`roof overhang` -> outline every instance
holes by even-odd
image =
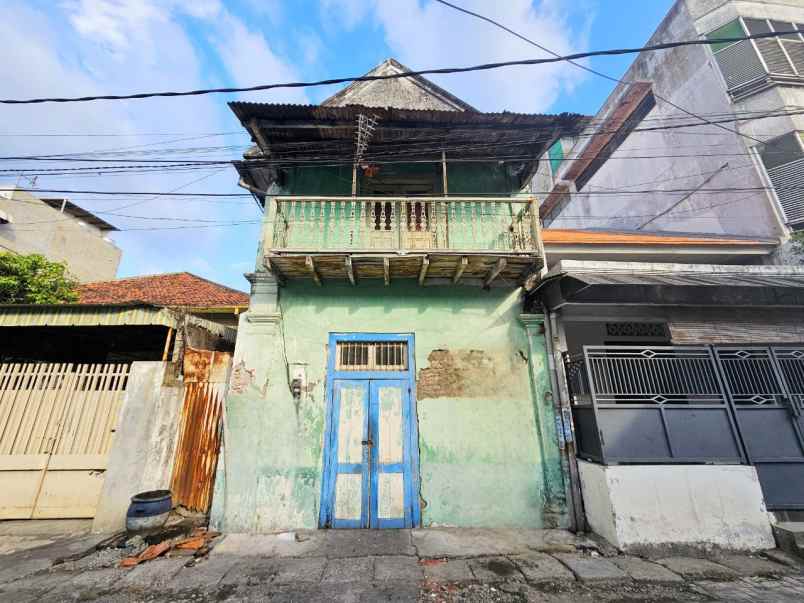
[[[537,165],[538,158],[558,137],[578,135],[589,121],[587,116],[565,113],[557,115],[402,109],[388,107],[296,105],[232,102],[229,106],[257,144],[261,153],[248,152],[244,161],[235,163],[239,173],[248,184],[265,191],[275,179],[276,170],[302,162],[307,166],[340,164],[349,166],[354,159],[356,128],[360,114],[374,118],[376,122],[362,160],[368,163],[441,161],[443,149],[449,162],[468,161],[498,161]]]
[[[529,295],[529,300],[540,302],[550,310],[558,310],[570,304],[617,305],[724,307],[804,307],[804,267],[792,266],[741,266],[706,264],[701,265],[656,263],[610,262],[592,262],[567,260],[556,264]]]
[[[0,327],[97,327],[120,326],[160,326],[178,328],[182,320],[181,315],[164,307],[146,304],[93,305],[87,304],[1,304],[0,309]],[[196,316],[186,316],[187,322],[234,343],[236,330]]]

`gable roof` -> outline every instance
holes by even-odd
[[[369,81],[355,81],[323,101],[321,106],[336,106],[359,105],[370,107],[390,107],[404,109],[462,111],[477,111],[472,106],[426,78],[418,75],[414,75],[404,78]],[[390,57],[371,70],[364,76],[388,75],[414,71]]]
[[[208,308],[223,307],[248,307],[249,296],[245,293],[208,280],[187,272],[180,272],[93,282],[79,285],[78,291],[80,304],[118,304],[136,302],[143,302],[159,306]]]

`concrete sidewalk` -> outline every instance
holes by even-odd
[[[555,530],[425,529],[373,531],[307,531],[262,536],[231,534],[221,537],[208,557],[187,568],[188,557],[159,558],[128,570],[117,568],[121,554],[114,550],[98,551],[79,560],[51,567],[52,559],[94,544],[92,537],[63,538],[41,547],[0,555],[0,600],[19,601],[247,601],[254,600],[299,601],[608,601],[639,600],[691,601],[804,601],[804,573],[795,560],[775,552],[767,556],[725,555],[704,558],[672,557],[650,560],[620,555],[590,539]],[[0,551],[6,537],[0,535]]]

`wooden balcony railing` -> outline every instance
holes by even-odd
[[[338,252],[422,251],[461,252],[539,253],[538,207],[532,197],[509,198],[401,197],[274,197],[273,202],[273,235],[267,247],[275,251]]]
[[[540,236],[537,203],[533,197],[505,198],[401,197],[274,197],[269,205],[263,249],[266,264],[280,281],[291,279],[311,279],[318,285],[331,281],[346,280],[354,285],[360,280],[383,279],[386,285],[398,279],[417,279],[420,285],[436,282],[458,284],[480,283],[487,287],[495,282],[516,286],[545,264]]]

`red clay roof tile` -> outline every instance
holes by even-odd
[[[86,304],[112,304],[134,302],[144,302],[161,306],[202,307],[206,308],[240,306],[248,306],[249,298],[247,294],[213,282],[187,272],[180,272],[118,279],[109,281],[92,282],[79,285],[79,302]]]

